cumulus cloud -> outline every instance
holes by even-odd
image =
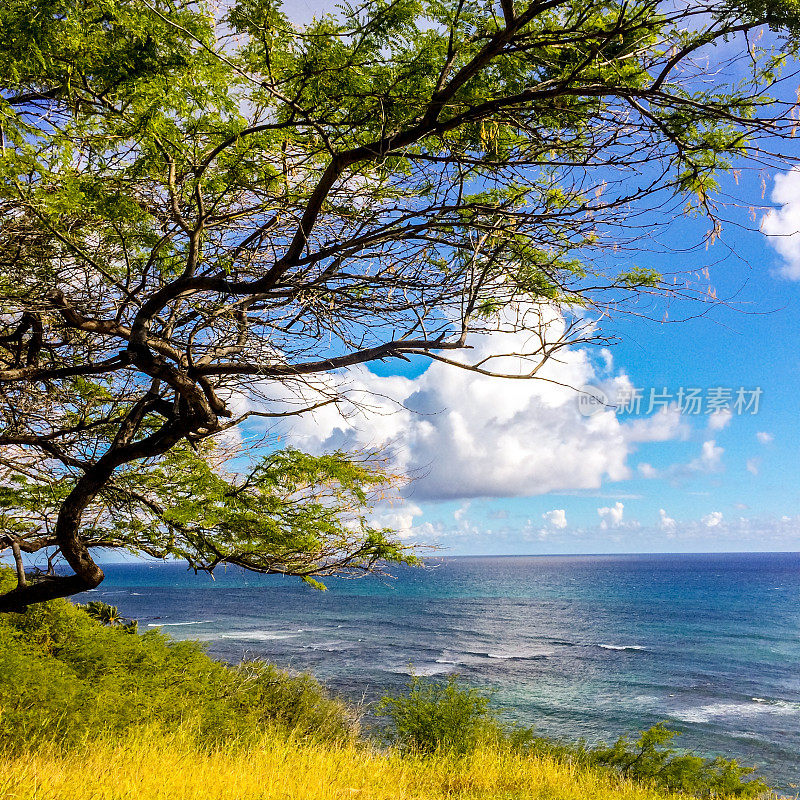
[[[639,442],[659,442],[677,439],[685,439],[689,436],[691,429],[677,406],[673,404],[668,407],[663,408],[651,416],[633,420],[627,426],[629,439]]]
[[[792,280],[800,280],[800,168],[795,168],[788,172],[776,175],[771,200],[780,207],[767,212],[762,222],[762,230],[768,236],[770,243],[783,258],[783,264],[779,271],[781,275]]]
[[[470,508],[471,502],[469,501],[459,507],[453,514],[453,516],[456,521],[460,521],[465,515]]]
[[[597,512],[601,520],[600,527],[603,529],[615,529],[620,527],[623,521],[624,507],[622,502],[617,501],[612,507],[606,507],[598,508]]]
[[[538,374],[547,380],[519,380],[494,378],[434,361],[419,377],[379,376],[360,365],[324,378],[322,386],[330,391],[344,385],[361,404],[330,405],[283,423],[282,431],[294,445],[312,452],[380,447],[390,452],[395,469],[413,478],[406,491],[417,501],[485,497],[531,496],[557,491],[598,489],[604,480],[618,481],[631,476],[626,460],[640,442],[664,440],[682,435],[682,423],[677,414],[668,410],[630,424],[621,421],[610,407],[588,416],[580,415],[575,388],[599,382],[611,397],[630,384],[624,374],[598,381],[597,369],[586,348],[564,348]],[[475,363],[500,353],[525,351],[525,335],[502,328],[490,336],[472,336],[466,355],[456,356]],[[506,357],[492,363],[494,369],[517,373],[531,369],[518,358]],[[271,393],[277,406],[289,400],[288,389],[279,385],[268,385],[262,393]],[[564,321],[555,314],[549,323],[556,338],[564,329]]]
[[[675,531],[677,524],[675,519],[668,516],[664,509],[659,509],[659,521],[658,525],[660,530],[665,531]]]
[[[410,539],[415,538],[415,519],[424,513],[419,506],[411,502],[397,502],[391,505],[380,505],[375,508],[370,518],[370,523],[377,528],[388,528],[395,532],[400,539]]]
[[[718,431],[724,429],[731,421],[733,413],[728,407],[714,411],[708,418],[708,428],[712,431]]]
[[[754,475],[759,475],[760,459],[758,458],[752,458],[747,460],[746,465],[747,471]]]
[[[756,437],[759,443],[763,445],[768,445],[774,441],[774,436],[767,432],[757,432]]]
[[[717,527],[721,524],[723,520],[723,516],[722,512],[717,511],[713,511],[707,515],[703,516],[701,522],[708,528],[713,528]]]
[[[724,448],[717,446],[715,440],[708,440],[703,442],[699,456],[686,463],[677,463],[660,470],[648,463],[644,462],[638,464],[637,469],[641,477],[647,479],[664,478],[673,482],[686,480],[699,473],[719,472],[722,468],[722,457],[724,453]]]
[[[542,514],[542,518],[549,524],[555,528],[559,529],[563,529],[567,527],[566,513],[564,509],[553,509]]]

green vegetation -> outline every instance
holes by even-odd
[[[432,753],[441,750],[457,754],[472,752],[480,743],[497,739],[501,730],[490,704],[490,696],[476,689],[459,685],[456,676],[451,676],[445,684],[413,676],[410,682],[407,694],[397,697],[385,697],[378,707],[378,713],[387,716],[391,723],[388,733],[388,739],[400,749],[407,752]]]
[[[490,695],[478,689],[461,684],[454,675],[443,683],[413,676],[405,695],[383,699],[378,710],[391,720],[387,738],[402,752],[420,754],[447,753],[455,757],[467,755],[482,747],[512,751],[567,761],[588,768],[605,768],[653,788],[686,793],[699,797],[756,797],[770,791],[762,780],[750,778],[754,770],[724,758],[709,759],[665,747],[678,733],[661,724],[643,732],[634,743],[624,736],[611,747],[588,748],[582,743],[575,745],[562,744],[536,735],[532,729],[504,724],[490,702]]]
[[[263,736],[266,728],[278,727],[301,736],[340,742],[348,740],[356,734],[355,717],[344,704],[329,697],[322,687],[310,676],[290,676],[262,662],[246,662],[232,668],[207,657],[201,645],[193,642],[176,642],[155,629],[135,635],[127,625],[103,624],[67,601],[56,601],[30,608],[24,615],[0,615],[0,748],[22,750],[48,742],[66,748],[91,739],[120,735],[144,723],[168,730],[182,728],[206,746],[253,741]],[[0,577],[5,582],[14,579],[6,569]]]
[[[72,798],[82,785],[95,797],[339,798],[352,796],[388,798],[578,798],[655,800],[674,796],[719,797],[756,797],[769,792],[763,781],[747,779],[751,771],[725,759],[709,760],[664,747],[674,734],[658,725],[633,744],[622,738],[611,748],[563,745],[534,735],[532,730],[503,724],[485,692],[461,684],[454,677],[443,683],[413,677],[406,694],[384,699],[377,710],[389,720],[390,749],[359,736],[356,715],[345,704],[333,698],[309,675],[292,676],[260,661],[230,666],[211,660],[197,642],[176,642],[155,629],[141,634],[112,607],[97,602],[81,608],[59,599],[29,608],[24,614],[0,616],[0,753],[11,768],[0,777],[0,797]],[[11,570],[0,568],[0,582],[14,580]],[[203,779],[214,784],[214,794],[203,795]]]
[[[622,737],[610,748],[600,747],[590,753],[592,763],[606,765],[617,769],[625,776],[671,790],[684,792],[702,797],[754,797],[765,793],[769,789],[761,779],[747,779],[754,769],[740,766],[736,761],[722,758],[708,759],[689,753],[680,753],[663,745],[667,744],[678,734],[659,724],[641,734],[638,740],[631,743],[627,737]]]
[[[371,572],[410,556],[396,534],[370,526],[367,499],[392,485],[391,475],[351,453],[312,455],[267,448],[226,476],[218,455],[238,425],[253,416],[292,416],[330,405],[345,412],[371,404],[359,382],[333,377],[360,364],[426,358],[491,375],[534,379],[566,347],[608,342],[595,323],[627,308],[638,316],[655,307],[644,295],[712,303],[715,295],[688,263],[684,277],[628,262],[639,241],[680,242],[681,254],[713,244],[729,210],[759,203],[744,180],[736,203],[731,185],[741,170],[792,169],[796,83],[788,60],[800,53],[798,0],[636,0],[375,0],[335,4],[304,25],[292,18],[297,4],[271,0],[5,0],[0,6],[0,391],[0,552],[58,555],[73,572],[24,575],[0,597],[3,612],[96,588],[105,576],[91,554],[107,547],[181,558],[199,570],[227,564],[317,581],[329,574]],[[504,329],[520,352],[473,361],[475,339]],[[679,207],[708,221],[680,232]]]

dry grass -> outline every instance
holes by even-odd
[[[164,736],[152,731],[141,731],[123,740],[87,744],[84,748],[64,753],[51,748],[3,757],[0,761],[0,797],[18,800],[157,800],[313,800],[443,800],[447,798],[513,800],[664,800],[678,796],[647,789],[609,775],[546,758],[482,749],[463,759],[447,757],[411,758],[355,746],[337,747],[307,743],[286,736],[267,739],[258,747],[208,751],[196,748],[190,737],[177,734]]]

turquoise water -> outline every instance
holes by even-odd
[[[386,691],[403,686],[411,668],[419,675],[444,676],[453,671],[472,683],[496,689],[495,702],[513,719],[562,739],[608,740],[666,720],[683,733],[678,744],[701,753],[735,756],[787,791],[800,782],[800,554],[663,555],[453,558],[432,560],[429,570],[398,570],[395,580],[329,581],[329,592],[320,593],[290,579],[220,571],[215,582],[172,564],[110,565],[104,585],[84,599],[100,599],[118,606],[143,627],[163,625],[172,636],[207,641],[212,655],[233,661],[259,655],[281,666],[312,671],[335,691],[367,704]]]

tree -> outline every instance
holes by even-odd
[[[185,557],[202,570],[228,561],[252,569],[313,576],[350,568],[363,571],[408,554],[387,533],[370,528],[363,511],[369,489],[386,483],[386,475],[342,453],[317,459],[295,452],[273,453],[239,479],[207,467],[207,457],[222,434],[259,410],[258,399],[294,391],[296,414],[341,397],[318,377],[349,365],[422,356],[490,374],[529,379],[565,345],[597,338],[591,313],[652,293],[674,292],[669,281],[646,268],[615,269],[612,255],[682,207],[710,218],[709,240],[718,234],[717,177],[737,164],[790,163],[777,153],[792,128],[791,103],[780,102],[779,71],[795,46],[800,10],[789,0],[671,3],[543,0],[371,0],[300,28],[292,24],[274,0],[236,0],[215,17],[210,6],[166,0],[38,0],[8,0],[1,11],[0,289],[0,434],[7,524],[0,545],[16,551],[55,547],[75,574],[41,576],[0,598],[3,611],[93,588],[104,578],[90,549],[112,546]],[[511,358],[469,363],[469,338],[500,326],[530,334],[528,347]]]

